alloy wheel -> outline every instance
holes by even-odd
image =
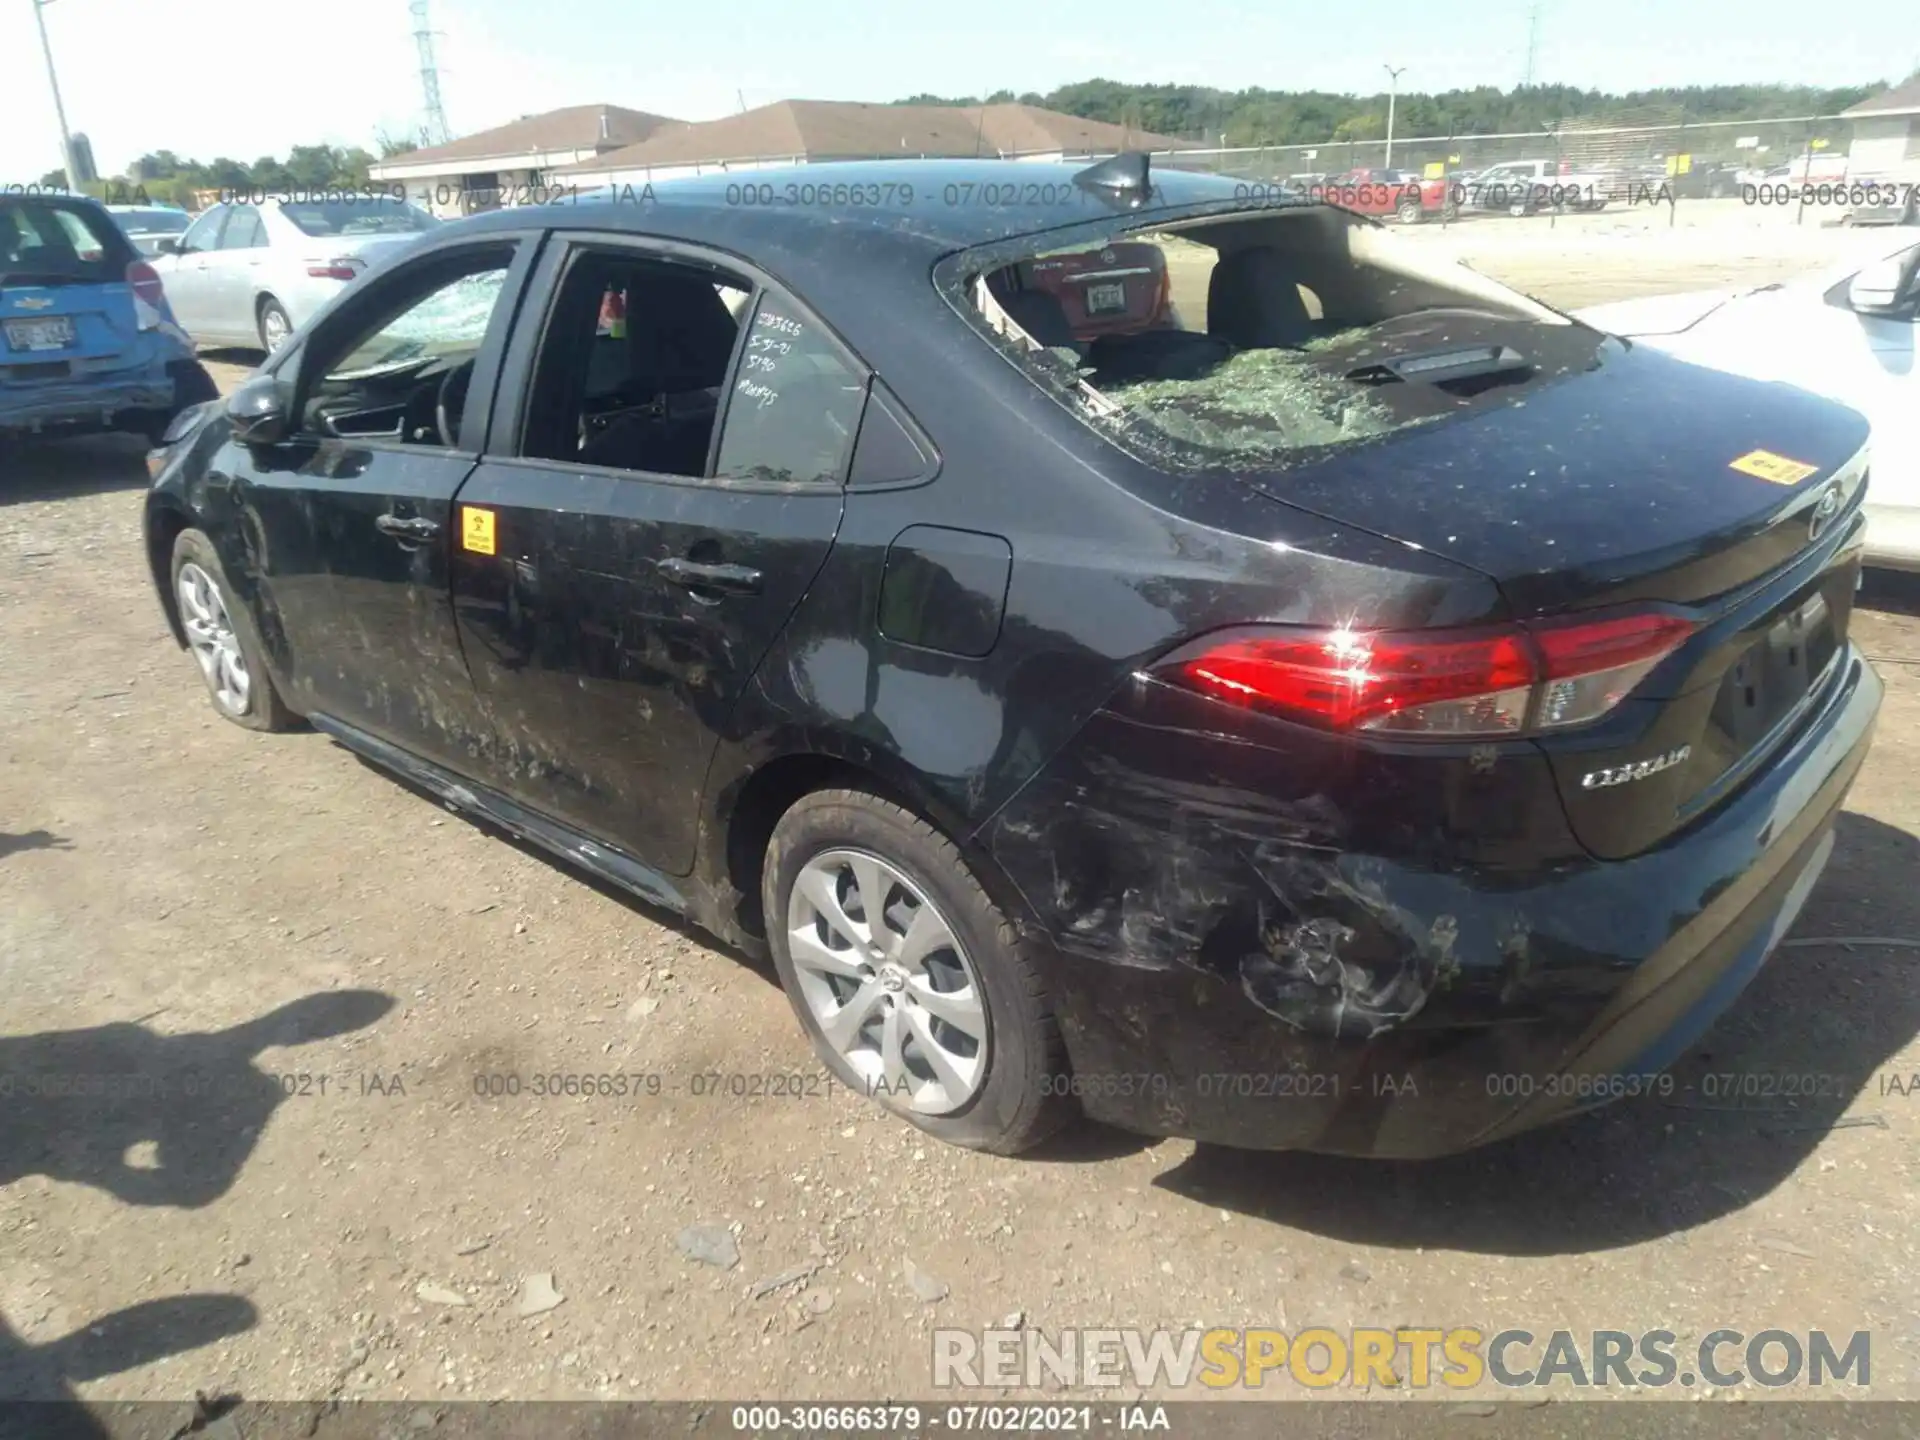
[[[964,1107],[980,1089],[987,1073],[990,1033],[981,980],[958,935],[929,896],[896,867],[870,853],[831,849],[809,860],[795,880],[788,904],[789,951],[802,999],[827,1042],[875,1096],[922,1115],[946,1115]]]
[[[284,312],[277,305],[269,305],[262,311],[261,326],[262,337],[269,354],[275,353],[285,344],[291,333],[290,321]]]
[[[190,562],[182,566],[175,582],[183,626],[191,649],[217,706],[229,716],[240,717],[248,712],[251,688],[250,676],[221,591],[211,576],[200,565]]]

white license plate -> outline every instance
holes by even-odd
[[[1088,286],[1086,294],[1086,306],[1088,315],[1099,315],[1125,312],[1127,308],[1125,286],[1119,283]]]
[[[7,320],[4,326],[6,338],[11,349],[18,351],[48,351],[71,347],[75,341],[74,322],[68,317],[60,316],[25,320]]]

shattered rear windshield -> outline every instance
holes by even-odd
[[[1603,363],[1605,338],[1469,270],[1394,250],[1394,239],[1374,229],[1362,231],[1327,207],[1300,207],[1286,216],[1239,216],[1150,232],[1113,235],[996,264],[974,276],[971,294],[978,312],[1035,379],[1062,395],[1095,427],[1157,464],[1189,468],[1276,468],[1323,450],[1388,434],[1468,410],[1513,402],[1542,382]]]

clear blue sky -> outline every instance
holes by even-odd
[[[1385,62],[1408,67],[1401,87],[1428,91],[1520,80],[1527,41],[1527,0],[1071,0],[981,0],[936,6],[921,0],[728,0],[668,6],[636,0],[432,0],[445,105],[456,134],[565,104],[607,102],[697,120],[781,98],[888,100],[919,92],[1041,91],[1095,75],[1127,80],[1378,93]],[[362,144],[418,127],[420,89],[407,0],[57,0],[45,9],[71,127],[89,135],[104,173],[158,148],[205,160],[220,152],[246,161],[303,142]],[[1843,0],[1827,9],[1798,0],[1542,0],[1537,79],[1611,90],[1726,82],[1794,82],[1830,86],[1898,79],[1920,64],[1920,4],[1913,0]],[[57,164],[57,131],[33,25],[32,0],[0,0],[0,184],[34,179]]]

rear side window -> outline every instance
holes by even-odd
[[[102,211],[36,198],[0,199],[0,283],[25,284],[96,283],[122,280],[133,255],[128,241]]]
[[[864,405],[865,381],[812,320],[771,294],[763,294],[754,313],[729,401],[718,454],[716,478],[837,486],[844,476]]]

